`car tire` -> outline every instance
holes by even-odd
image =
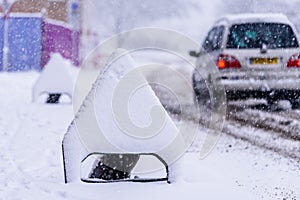
[[[279,103],[278,99],[273,98],[269,98],[267,99],[268,109],[271,110],[276,110],[278,107],[278,103]]]
[[[292,109],[300,109],[300,101],[298,100],[296,101],[290,101]]]
[[[212,102],[210,96],[209,90],[204,79],[199,75],[201,78],[197,78],[197,74],[195,74],[199,72],[194,72],[192,77],[192,81],[194,93],[194,101],[195,105],[198,105],[201,109],[203,108],[207,108],[211,109],[212,105],[211,106]]]
[[[207,108],[211,108],[212,107],[211,104],[211,100],[209,94],[209,92],[204,90],[205,91],[195,91],[194,96],[194,101],[195,105],[197,105],[201,107]]]

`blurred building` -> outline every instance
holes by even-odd
[[[65,58],[71,60],[73,64],[78,66],[80,64],[79,55],[80,33],[80,0],[0,0],[1,5],[0,10],[0,17],[0,32],[0,71],[11,71],[40,70],[48,63],[53,53],[59,53]]]
[[[9,1],[5,1],[10,5],[9,12],[26,13],[43,13],[46,18],[48,18],[62,21],[67,22],[69,22],[69,14],[71,11],[71,4],[75,1],[67,0],[18,0],[11,3]]]
[[[69,5],[69,1],[67,0],[20,0],[15,2],[11,10],[13,12],[30,12],[28,13],[37,12],[42,12],[45,16],[45,17],[49,18],[63,21],[68,22]]]

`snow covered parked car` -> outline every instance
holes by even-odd
[[[258,99],[266,99],[269,105],[275,104],[280,100],[287,100],[291,102],[292,108],[300,108],[300,59],[299,40],[295,29],[286,16],[282,14],[240,14],[234,15],[226,16],[218,20],[209,32],[199,52],[191,51],[189,55],[198,57],[197,64],[197,68],[193,73],[192,79],[195,93],[195,99],[200,102],[206,99],[208,95],[208,90],[205,83],[213,77],[213,81],[224,86],[226,92],[227,100],[237,100],[253,98]],[[214,66],[209,67],[218,67],[220,74],[213,76],[208,69],[206,74],[198,73],[207,66],[209,62],[214,63]]]

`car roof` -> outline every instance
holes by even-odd
[[[225,25],[226,24],[230,25],[234,24],[245,23],[264,22],[269,23],[276,23],[291,24],[291,23],[287,17],[283,14],[279,13],[261,13],[263,14],[255,13],[251,13],[249,14],[240,14],[226,15],[218,20],[216,23],[221,25],[221,24]]]

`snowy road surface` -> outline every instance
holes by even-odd
[[[224,129],[227,134],[222,135],[218,144],[211,154],[203,160],[198,160],[198,153],[201,139],[196,139],[189,151],[185,155],[184,172],[183,180],[178,183],[169,185],[164,183],[148,183],[144,184],[134,183],[102,184],[76,184],[64,185],[63,180],[63,175],[61,149],[62,138],[73,116],[72,107],[68,105],[47,105],[31,103],[31,88],[34,82],[38,77],[38,73],[0,73],[0,80],[0,139],[0,187],[0,199],[115,199],[217,199],[300,199],[300,176],[299,141],[290,138],[298,138],[298,127],[300,111],[289,111],[277,112],[270,114],[249,108],[245,111],[237,109],[229,116]],[[256,116],[263,113],[264,121],[269,123],[268,128],[261,126],[254,126],[250,121],[262,119]],[[293,127],[292,136],[288,135],[289,131],[284,131],[285,124]],[[199,138],[207,131],[203,125],[198,132]],[[249,122],[245,123],[244,117],[248,119],[250,115]],[[195,123],[193,120],[188,123]]]

